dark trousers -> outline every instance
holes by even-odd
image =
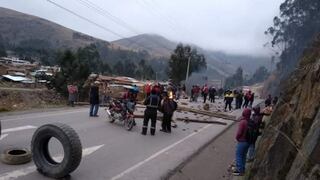
[[[154,135],[155,134],[156,126],[157,110],[158,109],[155,109],[147,108],[144,113],[144,118],[142,132],[143,135],[146,135],[147,132],[149,119],[151,119],[151,126],[150,131],[151,135]]]
[[[243,105],[243,107],[247,108],[249,103],[248,99],[247,101],[246,99]]]
[[[225,111],[229,105],[229,109],[231,112],[232,106],[231,105],[232,101],[228,101],[228,99],[225,103]]]
[[[204,101],[203,103],[206,103],[207,96],[208,95],[204,93],[203,95]]]
[[[171,132],[171,128],[172,114],[164,113],[163,113],[162,128],[163,131],[167,132]]]
[[[209,95],[209,99],[211,103],[214,103],[215,101],[215,96],[213,95]]]

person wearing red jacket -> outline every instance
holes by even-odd
[[[240,119],[238,130],[236,136],[237,143],[236,150],[236,168],[233,174],[237,176],[241,176],[244,174],[245,170],[246,158],[249,146],[249,144],[246,139],[246,135],[248,127],[248,122],[250,119],[251,114],[251,110],[247,108],[243,110],[242,116]]]

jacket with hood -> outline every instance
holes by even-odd
[[[251,114],[251,110],[247,108],[243,110],[242,116],[240,120],[238,130],[236,136],[236,140],[239,142],[246,142],[246,134],[248,126],[248,122],[250,119]]]

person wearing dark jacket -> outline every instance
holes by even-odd
[[[171,123],[173,114],[177,107],[177,103],[171,98],[169,98],[167,94],[164,94],[164,96],[163,100],[161,104],[161,108],[160,108],[163,113],[162,128],[160,131],[167,132],[167,133],[171,133]]]
[[[160,105],[160,98],[154,88],[153,90],[152,88],[151,95],[145,99],[144,104],[146,107],[144,114],[144,118],[142,131],[141,135],[146,135],[147,133],[149,119],[151,119],[151,124],[150,133],[151,135],[155,135],[156,127],[156,125],[157,111]]]
[[[261,132],[259,131],[262,126],[262,121],[263,115],[260,111],[260,107],[258,106],[256,107],[254,107],[253,110],[252,121],[254,122],[255,126],[257,129],[259,133],[257,135],[254,141],[254,142],[249,145],[248,154],[248,160],[249,162],[253,160],[254,159],[255,149],[255,144],[257,139],[260,134],[261,136]]]
[[[90,111],[89,116],[92,117],[98,117],[97,112],[98,114],[99,104],[99,89],[98,84],[99,86],[99,81],[95,81],[93,85],[90,88],[90,95],[89,93],[90,99]]]
[[[248,151],[249,145],[248,141],[247,143],[246,135],[248,127],[248,122],[250,119],[251,114],[251,110],[247,108],[246,107],[243,111],[242,116],[240,119],[238,130],[236,136],[237,143],[236,150],[236,168],[234,172],[233,173],[234,175],[241,176],[243,175],[245,171],[246,157]]]

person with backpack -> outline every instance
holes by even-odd
[[[260,107],[258,106],[253,108],[253,112],[252,117],[248,125],[247,137],[249,145],[247,162],[248,161],[249,162],[253,161],[255,152],[255,144],[257,140],[258,136],[262,135],[261,134],[260,129],[262,129],[263,128],[262,123],[263,113],[260,112]]]
[[[146,108],[144,113],[144,117],[143,126],[141,134],[143,135],[147,135],[148,123],[151,118],[151,124],[150,133],[151,135],[155,135],[156,127],[157,111],[159,107],[161,101],[159,96],[157,94],[156,90],[154,89],[151,90],[151,95],[146,98],[144,102],[144,105],[146,105]]]
[[[236,150],[236,167],[234,171],[233,170],[233,175],[238,176],[242,176],[245,172],[246,158],[249,146],[249,144],[247,138],[248,122],[250,121],[251,111],[250,109],[246,108],[243,111],[242,116],[239,123],[238,130],[236,136],[237,143]]]
[[[160,108],[163,113],[162,128],[160,131],[168,133],[171,133],[171,125],[172,117],[174,112],[177,108],[177,103],[172,99],[174,98],[170,98],[166,92],[164,95],[164,97],[161,103],[161,108]]]

